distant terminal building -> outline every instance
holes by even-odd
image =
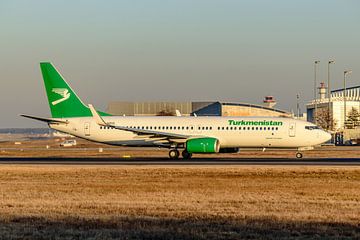
[[[252,104],[244,103],[221,102],[219,101],[202,102],[197,102],[109,102],[107,111],[111,114],[115,115],[138,116],[149,116],[162,115],[163,113],[167,113],[175,115],[175,110],[179,110],[182,115],[187,116],[193,115],[200,116],[271,116],[292,117],[291,113],[285,111],[272,108],[273,107]]]
[[[322,82],[319,88],[319,98],[310,102],[306,105],[307,111],[307,120],[311,122],[315,122],[315,115],[316,117],[318,126],[325,125],[330,123],[332,130],[339,131],[344,129],[344,120],[347,120],[350,115],[360,111],[360,86],[357,86],[346,88],[346,92],[344,89],[339,89],[331,91],[330,100],[327,96],[327,90],[324,84]],[[346,113],[347,119],[344,119],[344,101],[345,103]],[[346,99],[344,99],[344,93],[345,93]],[[315,111],[315,104],[317,109],[315,113]],[[354,128],[350,126],[346,126],[348,127]]]

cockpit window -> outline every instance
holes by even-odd
[[[305,126],[305,129],[309,130],[320,129],[320,127],[318,126]]]

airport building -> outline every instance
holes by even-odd
[[[272,96],[267,96],[264,101],[264,105],[259,105],[244,103],[222,102],[218,101],[202,102],[200,101],[196,102],[109,102],[107,111],[111,114],[115,115],[138,116],[174,115],[175,115],[175,110],[179,110],[183,116],[188,116],[192,115],[201,116],[271,116],[292,117],[291,113],[281,110],[273,108],[276,103]]]
[[[307,120],[315,123],[315,115],[317,124],[324,128],[328,128],[327,125],[334,131],[344,131],[344,123],[347,119],[346,128],[358,128],[356,121],[349,121],[349,117],[355,117],[356,113],[360,112],[360,86],[357,86],[346,88],[346,90],[342,89],[332,90],[330,96],[330,102],[327,96],[327,90],[324,84],[325,83],[321,83],[319,90],[319,98],[310,102],[306,105],[307,111]],[[345,120],[344,113],[346,111],[346,118]]]

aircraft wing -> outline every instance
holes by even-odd
[[[95,120],[98,125],[108,127],[115,129],[132,132],[138,135],[140,139],[142,137],[149,139],[147,140],[161,143],[166,142],[173,142],[182,143],[186,142],[186,140],[190,138],[194,138],[194,136],[180,134],[164,132],[159,131],[147,130],[142,129],[125,127],[121,126],[117,126],[112,124],[106,123],[97,112],[93,106],[93,105],[90,104],[88,105]]]

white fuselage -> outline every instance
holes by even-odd
[[[163,116],[145,117],[112,116],[103,118],[105,122],[118,126],[148,130],[159,132],[186,135],[196,137],[202,136],[215,138],[219,140],[221,148],[244,147],[287,148],[309,147],[323,143],[327,141],[331,138],[330,134],[318,128],[308,128],[315,125],[311,123],[290,118],[256,117],[161,117]],[[81,117],[75,118],[61,119],[68,120],[68,124],[50,124],[51,128],[93,141],[109,144],[117,145],[138,146],[158,146],[159,144],[146,137],[142,137],[132,132],[105,127],[98,125],[92,117]]]

